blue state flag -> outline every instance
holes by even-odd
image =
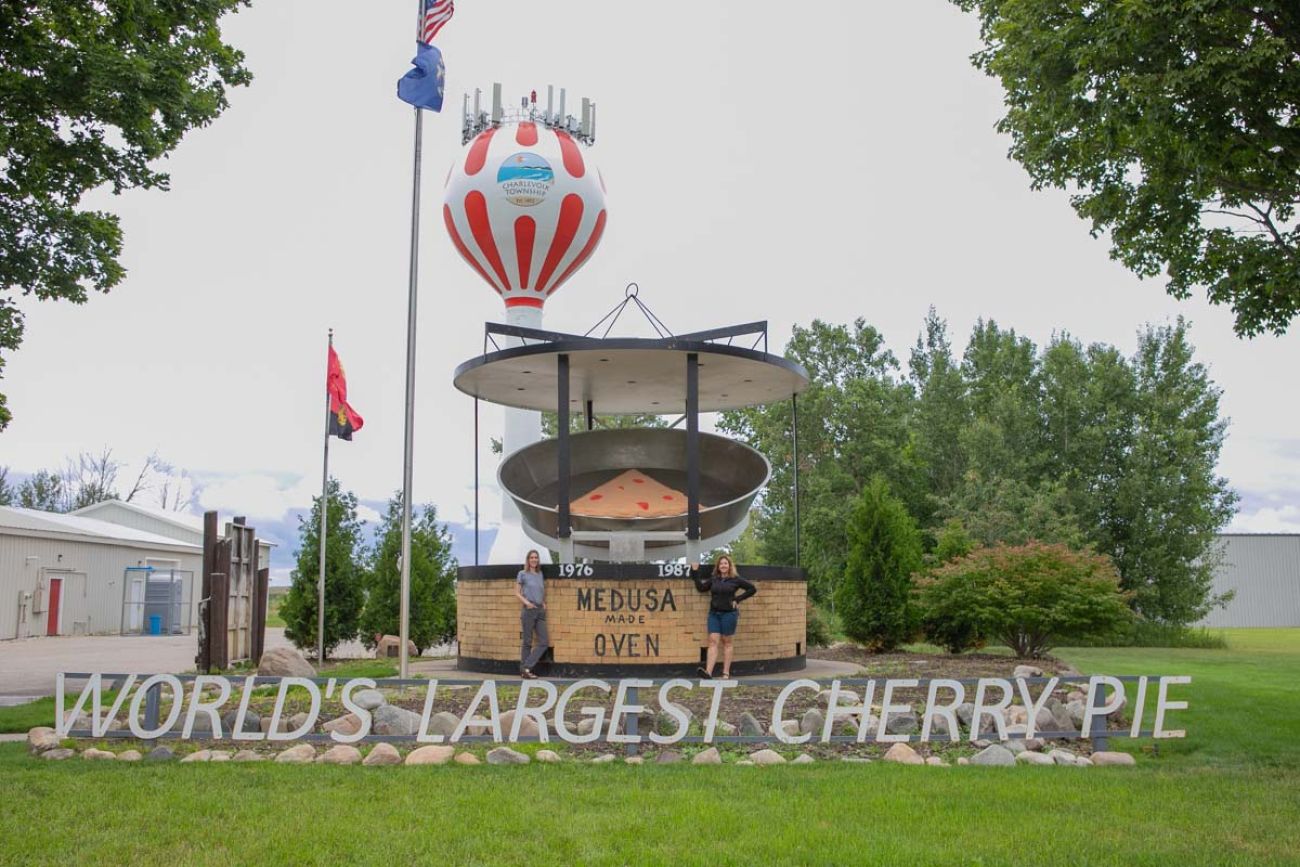
[[[399,99],[416,107],[439,112],[443,106],[445,78],[445,68],[440,50],[432,45],[417,42],[417,55],[412,61],[413,67],[397,82],[397,94]]]

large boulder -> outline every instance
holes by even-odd
[[[763,749],[752,754],[748,757],[757,765],[769,765],[782,764],[786,763],[786,759],[778,753],[770,749]]]
[[[400,658],[401,641],[399,636],[378,634],[374,636],[376,641],[375,652],[375,658]],[[413,641],[408,640],[408,656],[418,656],[418,651]]]
[[[317,763],[343,765],[359,764],[362,760],[362,754],[356,747],[344,744],[336,744],[316,759]]]
[[[316,756],[315,749],[311,744],[303,743],[289,748],[283,751],[275,757],[275,763],[304,764],[312,763]]]
[[[277,647],[265,651],[260,661],[258,671],[259,676],[292,677],[304,677],[311,678],[316,676],[316,670],[296,649],[285,647]]]
[[[257,733],[262,731],[261,718],[255,713],[250,710],[244,714],[242,733]],[[235,726],[238,719],[238,709],[232,709],[224,714],[221,719],[223,732],[226,736],[235,731]],[[208,718],[205,713],[204,718]]]
[[[998,744],[992,744],[970,759],[971,765],[994,766],[1011,766],[1015,764],[1016,758],[1010,751]]]
[[[456,751],[455,747],[448,745],[429,745],[417,748],[407,755],[405,761],[405,765],[442,765],[452,760]]]
[[[892,745],[883,757],[883,761],[895,763],[917,765],[924,764],[924,759],[912,748],[908,744],[899,742]]]
[[[487,753],[487,762],[494,765],[517,764],[526,764],[530,762],[530,756],[507,747],[497,747]]]
[[[530,715],[524,715],[520,723],[519,738],[539,737],[539,728],[535,719]],[[502,713],[499,719],[503,738],[509,739],[517,713],[516,709]]]
[[[401,763],[402,759],[400,754],[396,748],[387,742],[381,742],[374,745],[361,763],[365,766],[373,766],[396,765]]]
[[[30,729],[27,735],[28,751],[32,754],[37,754],[59,747],[60,739],[51,727],[40,726]]]
[[[383,736],[407,736],[417,734],[421,721],[421,716],[414,712],[398,706],[385,704],[372,711],[372,733]]]
[[[799,733],[812,734],[814,738],[820,737],[826,719],[820,710],[814,708],[809,710],[804,713],[799,722]]]
[[[364,689],[353,693],[351,697],[354,704],[363,709],[368,710],[373,710],[387,703],[386,699],[382,692],[376,689]]]

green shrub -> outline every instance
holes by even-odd
[[[823,611],[809,598],[806,603],[806,647],[827,647],[834,641],[836,630],[832,622],[834,616],[829,612]]]
[[[1099,635],[1117,632],[1132,620],[1126,593],[1120,590],[1118,573],[1108,557],[1085,551],[1074,551],[1064,546],[1032,542],[1022,546],[1001,546],[980,549],[937,569],[919,582],[919,597],[926,629],[930,639],[952,650],[964,649],[981,636],[1004,643],[1020,657],[1039,657],[1066,636]]]
[[[913,637],[919,624],[912,598],[912,575],[921,568],[923,548],[921,534],[902,501],[892,495],[886,482],[878,477],[865,487],[853,508],[847,530],[849,549],[844,577],[835,591],[836,607],[847,636],[874,651],[890,651]]]

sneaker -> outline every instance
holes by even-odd
[[[712,679],[712,675],[702,666],[697,668],[697,672],[702,679]]]
[[[524,679],[537,679],[537,675],[527,668],[522,671],[521,677]]]

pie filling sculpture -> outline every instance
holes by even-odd
[[[570,512],[575,515],[610,518],[667,517],[685,514],[687,510],[687,498],[684,494],[662,484],[640,470],[628,470],[571,502]]]

